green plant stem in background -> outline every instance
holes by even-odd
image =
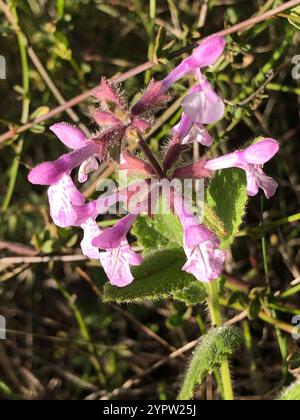
[[[258,368],[257,363],[257,355],[255,349],[255,344],[252,338],[251,329],[249,320],[244,320],[242,324],[243,326],[244,337],[245,339],[245,344],[249,354],[250,362],[251,375],[255,389],[256,389],[257,394],[263,394],[267,392],[266,384],[264,382],[262,377],[261,372]]]
[[[64,0],[57,0],[57,11],[58,19],[61,19],[64,15],[64,10],[65,4]]]
[[[289,298],[291,296],[295,295],[295,294],[300,292],[300,284],[297,285],[287,290],[280,295],[279,299],[282,300]]]
[[[286,340],[283,334],[279,328],[275,327],[276,334],[280,351],[282,358],[282,375],[283,381],[286,381],[288,374],[288,369],[287,360],[288,352]],[[263,260],[265,276],[266,283],[269,297],[272,293],[272,290],[269,275],[269,266],[268,262],[267,245],[266,238],[264,235],[262,238],[262,246]],[[263,221],[264,201],[264,197],[262,195],[261,200],[261,205],[262,223]],[[277,315],[275,308],[270,310],[272,316],[276,321]]]
[[[156,0],[150,0],[150,19],[153,20],[156,18]]]
[[[211,317],[212,324],[217,327],[222,327],[222,322],[221,309],[219,301],[219,293],[218,280],[215,280],[208,285],[209,298],[208,299],[208,305]],[[229,364],[228,360],[224,360],[221,365],[221,379],[223,391],[223,396],[224,400],[230,401],[234,400],[234,396],[232,384]]]
[[[14,397],[14,393],[13,392],[7,384],[0,379],[0,391],[2,391],[8,398],[12,399]]]
[[[62,295],[68,303],[74,315],[80,331],[82,339],[86,342],[88,350],[90,354],[90,361],[96,372],[98,380],[100,386],[105,386],[106,382],[104,374],[103,374],[101,366],[98,360],[97,353],[95,347],[92,342],[90,334],[84,318],[79,308],[76,304],[73,295],[72,297],[62,284],[62,283],[55,279],[56,284],[58,289]]]
[[[22,109],[21,124],[27,124],[29,117],[29,109],[30,105],[29,92],[30,86],[29,67],[27,53],[27,44],[26,39],[19,26],[18,16],[15,4],[15,1],[9,0],[8,2],[13,18],[15,21],[14,30],[16,34],[18,41],[22,69],[23,87],[23,96]],[[10,169],[9,176],[9,182],[7,191],[1,209],[3,212],[7,210],[10,204],[14,191],[18,174],[20,163],[20,159],[22,154],[24,141],[23,138],[20,138],[15,148],[16,155],[13,163]]]
[[[275,228],[282,226],[286,224],[293,223],[299,221],[300,221],[300,213],[296,213],[296,214],[288,216],[273,222],[266,223],[262,222],[259,226],[252,228],[246,229],[239,232],[237,234],[238,237],[242,237],[253,234],[254,235],[260,235]]]
[[[156,0],[149,0],[149,12],[150,22],[148,26],[148,35],[149,39],[148,50],[148,58],[152,63],[153,59],[154,52],[155,46],[155,25],[156,11],[157,3],[156,5]],[[151,69],[150,69],[146,71],[145,76],[145,83],[149,83],[149,82],[151,78]]]

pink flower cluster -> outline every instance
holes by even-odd
[[[212,145],[213,139],[204,126],[214,123],[223,117],[225,110],[224,103],[202,73],[202,69],[215,63],[222,54],[225,47],[225,40],[218,36],[212,36],[205,40],[162,81],[152,81],[138,102],[130,110],[114,85],[104,79],[94,93],[100,104],[93,117],[101,128],[97,134],[88,139],[79,129],[63,123],[54,125],[50,128],[64,144],[73,151],[52,162],[45,162],[31,170],[28,178],[31,183],[49,186],[48,192],[51,216],[55,224],[61,227],[80,226],[85,231],[81,246],[83,254],[92,259],[99,259],[111,283],[120,287],[130,284],[133,280],[130,266],[142,264],[142,257],[131,249],[126,236],[149,198],[148,194],[141,198],[137,191],[130,193],[130,199],[141,201],[139,211],[130,212],[111,228],[101,230],[96,221],[99,214],[104,214],[112,204],[122,202],[125,196],[128,198],[128,189],[119,189],[109,196],[88,202],[75,185],[71,177],[73,170],[79,167],[78,182],[85,183],[90,173],[98,169],[99,162],[105,161],[119,151],[120,168],[128,171],[130,175],[138,175],[148,180],[163,173],[167,179],[195,179],[212,178],[217,170],[229,168],[238,168],[245,171],[247,178],[247,192],[249,196],[255,196],[261,188],[268,199],[276,193],[277,183],[263,173],[263,165],[271,159],[280,149],[276,140],[265,138],[245,149],[214,159],[203,159],[190,165],[180,166],[178,157],[195,141],[207,147]],[[220,249],[220,242],[216,235],[199,222],[182,195],[175,191],[172,195],[172,209],[178,216],[183,228],[183,245],[187,260],[182,270],[191,273],[201,282],[210,282],[221,275],[225,259],[225,251]],[[194,75],[196,83],[189,91],[182,102],[183,113],[179,124],[174,127],[172,138],[166,151],[159,174],[151,164],[125,151],[128,138],[138,139],[151,127],[152,121],[151,115],[156,109],[165,107],[170,99],[168,92],[172,84],[189,74]]]

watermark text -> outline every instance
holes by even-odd
[[[0,79],[4,80],[5,78],[6,80],[6,60],[4,56],[0,55]]]
[[[299,316],[294,316],[292,320],[292,324],[296,327],[293,330],[292,336],[295,341],[296,339],[296,341],[300,339],[300,316],[298,315]]]
[[[6,321],[5,317],[0,315],[0,340],[5,340],[6,338]]]

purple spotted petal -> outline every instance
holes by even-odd
[[[58,123],[51,126],[50,129],[58,137],[60,141],[68,147],[72,149],[79,149],[87,145],[89,140],[88,140],[83,132],[76,127],[70,125],[66,123]]]
[[[226,253],[219,249],[220,242],[214,233],[202,224],[199,223],[197,219],[193,214],[191,210],[181,196],[175,195],[174,200],[174,207],[183,227],[184,235],[184,250],[188,260],[181,270],[191,273],[201,282],[209,282],[215,279],[221,275],[224,265]]]
[[[78,212],[76,211],[76,207],[80,208],[84,206],[85,200],[84,196],[78,191],[69,175],[65,174],[59,181],[59,182],[49,187],[48,191],[48,195],[50,207],[50,213],[53,220],[56,225],[60,227],[64,227],[73,226],[76,222],[78,218]]]
[[[191,247],[183,246],[187,257],[187,262],[181,269],[193,275],[201,282],[207,283],[212,281],[218,278],[222,273],[226,256],[226,252],[221,250],[217,248],[213,242],[209,241],[205,241],[196,247]]]
[[[94,220],[90,218],[83,224],[81,226],[84,232],[84,236],[82,241],[81,243],[81,247],[83,255],[84,255],[91,259],[99,259],[100,257],[100,253],[98,248],[92,245],[92,240],[101,234],[101,230],[97,224]]]
[[[100,260],[108,278],[111,284],[120,287],[124,287],[130,284],[134,279],[132,274],[130,270],[130,265],[140,265],[142,262],[142,257],[131,249],[126,239],[123,239],[119,247],[112,250],[100,253]]]

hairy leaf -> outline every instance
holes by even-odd
[[[136,236],[138,245],[143,247],[145,249],[146,253],[152,250],[177,248],[182,246],[182,228],[178,219],[174,214],[158,214],[152,219],[147,216],[142,216],[138,218],[131,232]]]
[[[248,199],[246,191],[246,177],[244,171],[237,169],[227,169],[217,173],[210,185],[207,191],[207,195],[206,199],[208,206],[212,208],[217,215],[222,221],[224,225],[227,237],[222,239],[222,248],[229,248],[238,232],[244,218],[247,201]]]
[[[180,270],[186,261],[185,255],[181,249],[170,249],[153,253],[146,256],[142,265],[137,267],[132,267],[132,272],[135,279],[133,283],[124,288],[119,288],[110,284],[106,284],[104,288],[103,299],[104,302],[130,303],[135,302],[135,303],[142,302],[146,300],[156,300],[169,296],[176,291],[185,288],[195,281],[193,276]]]
[[[205,335],[195,350],[191,359],[178,399],[183,400],[188,400],[193,398],[195,387],[201,383],[205,377],[221,365],[225,358],[235,352],[242,342],[242,336],[240,330],[235,327],[226,327],[228,326],[216,329],[212,329],[206,336]]]
[[[174,299],[183,302],[187,305],[195,305],[201,303],[205,300],[207,296],[207,292],[204,284],[198,281],[195,281],[183,289],[178,291],[173,294]]]

